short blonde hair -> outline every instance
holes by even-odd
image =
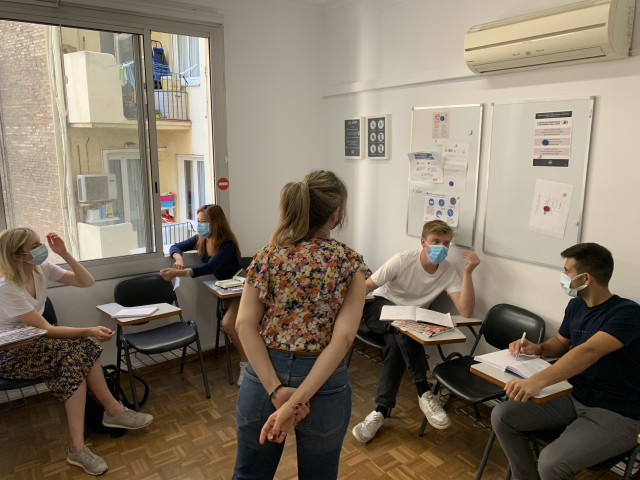
[[[422,234],[422,238],[426,240],[429,234],[449,235],[453,239],[456,234],[452,228],[445,222],[441,220],[432,220],[425,223],[423,227]]]
[[[17,227],[5,230],[0,233],[0,272],[4,277],[6,281],[12,282],[23,288],[27,285],[27,279],[21,264],[13,258],[13,254],[18,253],[29,253],[20,251],[28,241],[39,235],[35,231],[30,228],[24,227]],[[39,267],[36,267],[35,272],[40,273]]]

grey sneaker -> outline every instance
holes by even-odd
[[[69,464],[81,467],[88,474],[96,476],[103,474],[108,470],[108,466],[104,459],[96,455],[86,446],[80,450],[72,453],[69,450],[66,459]]]
[[[425,415],[429,423],[436,429],[445,429],[451,426],[451,420],[443,409],[439,404],[438,401],[431,391],[426,391],[419,399],[419,406]]]
[[[240,387],[242,383],[245,376],[246,370],[247,362],[240,361],[239,364],[240,369],[239,376],[237,382],[236,382],[238,387]]]
[[[384,418],[383,414],[374,410],[360,423],[353,428],[352,433],[357,440],[362,443],[366,443],[372,439],[382,425]]]
[[[124,410],[118,415],[114,417],[109,417],[105,411],[102,422],[104,426],[108,427],[130,429],[138,429],[146,427],[152,422],[154,418],[152,415],[134,411],[124,406]]]

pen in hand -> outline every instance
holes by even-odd
[[[521,352],[526,335],[526,330],[522,335],[518,348],[517,352],[515,356],[516,360],[519,360],[519,356]]]

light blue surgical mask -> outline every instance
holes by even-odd
[[[209,223],[197,223],[196,230],[199,236],[203,237],[201,238],[206,238],[210,236],[211,234],[210,230]]]
[[[29,263],[35,265],[41,265],[48,257],[48,248],[43,244],[37,247],[36,247],[28,253],[32,255],[32,259],[27,261]]]
[[[441,245],[429,245],[429,249],[427,253],[428,258],[432,264],[438,264],[445,260],[448,254],[448,250],[445,246]]]
[[[566,294],[572,297],[576,297],[578,291],[582,290],[588,286],[587,283],[581,286],[576,288],[571,288],[571,282],[576,279],[584,275],[584,273],[577,275],[573,277],[569,277],[568,275],[561,271],[560,276],[560,283],[563,290]]]

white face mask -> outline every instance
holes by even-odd
[[[573,277],[570,277],[566,274],[563,271],[560,275],[560,283],[563,290],[566,294],[572,297],[576,297],[578,291],[582,290],[588,286],[587,283],[581,286],[576,288],[571,288],[571,282],[576,279],[584,275],[584,273],[577,275]]]

